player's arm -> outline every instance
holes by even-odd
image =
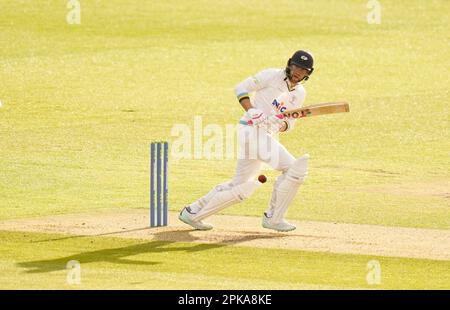
[[[267,69],[260,72],[253,76],[249,77],[243,81],[238,84],[235,88],[235,93],[239,102],[243,108],[247,113],[248,119],[252,120],[253,124],[257,125],[265,121],[268,116],[261,110],[254,107],[253,106],[250,100],[249,93],[259,90],[266,87],[274,76],[276,71],[272,69]]]
[[[252,124],[255,125],[268,121],[269,116],[264,114],[261,110],[254,108],[250,100],[249,93],[253,92],[268,86],[270,84],[270,80],[273,78],[277,71],[272,69],[267,69],[262,71],[257,74],[246,79],[240,83],[235,87],[235,93],[241,105],[248,115],[248,118],[252,120]],[[274,126],[280,126],[279,132],[283,132],[289,129],[289,120],[282,120],[274,119],[270,120],[275,122]]]
[[[241,82],[235,87],[234,91],[237,98],[244,110],[247,111],[253,107],[251,103],[249,95],[250,93],[266,87],[276,72],[275,70],[271,69],[267,69],[260,72],[253,76],[251,76]]]
[[[249,97],[245,97],[247,98],[244,98],[240,100],[239,101],[241,105],[244,109],[246,111],[247,111],[253,107],[250,101]]]
[[[240,83],[235,87],[235,93],[238,100],[242,107],[243,107],[245,111],[247,111],[253,107],[250,100],[249,93],[255,90],[256,90],[257,86],[255,82],[253,82],[251,78],[251,77],[246,79]]]

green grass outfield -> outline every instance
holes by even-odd
[[[115,238],[67,237],[63,235],[16,233],[0,232],[2,238],[0,280],[2,288],[67,289],[71,288],[82,289],[146,289],[150,288],[167,289],[353,289],[448,289],[450,262],[429,260],[389,258],[358,255],[344,255],[286,250],[238,247],[213,244],[177,243],[158,241],[148,242]],[[378,260],[381,266],[381,283],[377,285],[368,285],[366,278],[368,273],[367,264],[372,259]],[[67,263],[72,260],[80,261],[80,285],[68,284],[66,280],[68,272]]]
[[[149,141],[166,139],[172,142],[171,130],[176,123],[194,127],[194,116],[202,116],[204,126],[211,124],[235,124],[243,111],[233,95],[234,84],[266,67],[282,67],[293,52],[300,48],[312,51],[316,59],[315,71],[305,86],[308,92],[306,104],[344,99],[350,103],[351,113],[300,120],[295,130],[282,136],[281,141],[297,157],[307,152],[311,155],[309,176],[289,211],[289,219],[442,229],[450,229],[449,111],[448,38],[450,1],[420,0],[382,1],[381,25],[368,25],[366,1],[221,1],[139,1],[135,0],[81,1],[81,25],[66,24],[66,1],[54,0],[18,1],[0,1],[0,220],[85,212],[119,207],[146,208],[149,200]],[[39,287],[55,286],[65,271],[27,273],[30,262],[37,260],[54,260],[45,266],[62,263],[67,256],[103,255],[103,251],[137,245],[136,255],[149,262],[169,260],[174,264],[141,264],[95,261],[86,265],[85,288],[118,287],[119,281],[128,288],[159,288],[146,271],[184,287],[201,285],[197,278],[223,283],[224,287],[265,287],[270,276],[233,265],[239,273],[232,280],[223,267],[210,275],[196,274],[182,263],[192,255],[204,263],[263,257],[258,266],[265,266],[265,256],[280,259],[280,276],[273,275],[273,287],[300,287],[312,284],[342,287],[363,287],[366,257],[230,247],[213,247],[184,244],[172,244],[161,247],[175,250],[151,252],[154,246],[127,240],[92,238],[40,243],[36,249],[31,242],[48,236],[4,232],[0,243],[1,263],[0,288]],[[235,160],[170,160],[169,210],[178,210],[233,175]],[[383,282],[382,288],[444,288],[449,278],[448,264],[440,262],[386,258],[389,278]],[[259,216],[266,206],[276,173],[268,170],[269,183],[245,203],[225,210],[225,214]],[[206,251],[176,250],[198,246]],[[345,275],[332,275],[337,268],[345,271]],[[299,268],[286,269],[294,259]]]

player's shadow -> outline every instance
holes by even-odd
[[[152,253],[156,254],[159,253],[182,252],[190,253],[206,251],[257,239],[261,239],[282,238],[287,235],[274,233],[240,232],[239,236],[225,237],[216,242],[208,243],[195,243],[200,241],[190,233],[194,230],[172,231],[167,230],[153,233],[154,238],[152,241],[121,247],[112,248],[83,252],[63,257],[41,260],[22,262],[17,264],[20,268],[25,268],[27,273],[41,273],[64,270],[68,262],[74,260],[80,262],[81,265],[92,263],[107,263],[133,265],[152,266],[165,263],[164,260],[136,260],[129,258],[136,255]],[[92,238],[97,236],[76,236],[46,240],[52,242],[56,242],[70,238]],[[99,234],[98,236],[102,236],[112,234],[124,233],[128,231],[121,231],[104,234]],[[192,243],[192,245],[178,244],[176,243]],[[131,239],[123,239],[130,241]]]

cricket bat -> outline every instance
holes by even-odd
[[[331,102],[327,103],[316,104],[300,108],[288,110],[277,115],[280,119],[283,118],[295,118],[293,119],[315,116],[329,114],[340,113],[345,112],[349,112],[349,104],[345,102]],[[247,123],[248,125],[254,124],[250,119]]]
[[[300,118],[314,116],[329,114],[340,113],[345,112],[349,112],[349,104],[345,102],[330,102],[328,103],[324,103],[312,105],[300,108],[285,111],[285,112],[281,113],[284,117],[291,118]]]

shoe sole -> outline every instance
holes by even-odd
[[[296,229],[296,227],[293,227],[289,229],[279,229],[272,226],[268,226],[264,224],[263,223],[262,227],[268,229],[274,230],[280,232],[287,232],[292,231]]]
[[[209,227],[201,226],[203,227],[197,226],[193,223],[189,221],[184,219],[181,215],[178,216],[179,220],[188,225],[196,229],[197,230],[201,230],[203,231],[210,230],[214,227],[210,226],[212,227],[207,226]]]

